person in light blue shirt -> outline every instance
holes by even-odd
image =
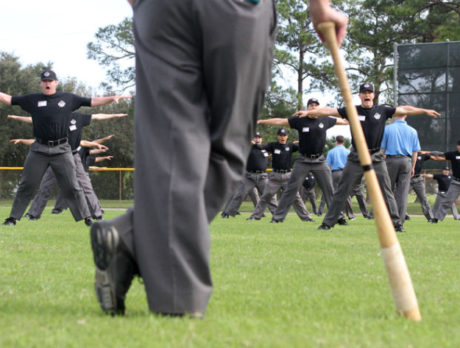
[[[406,121],[407,115],[394,116],[394,122],[385,128],[381,146],[386,156],[386,163],[391,183],[391,187],[397,203],[401,227],[405,221],[407,209],[407,203],[410,186],[410,179],[414,174],[417,157],[417,152],[421,150],[417,132],[415,129],[408,125]],[[400,232],[405,232],[402,227]]]
[[[342,176],[343,170],[346,164],[348,156],[350,152],[344,145],[346,139],[341,135],[336,136],[336,146],[327,153],[326,161],[332,173],[332,178],[334,191],[336,191]],[[345,213],[350,220],[356,219],[352,209],[351,197],[349,195],[346,200],[345,207]]]

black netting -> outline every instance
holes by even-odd
[[[442,118],[437,119],[425,117],[410,117],[407,122],[418,130],[421,145],[423,150],[452,151],[456,149],[456,144],[460,137],[460,42],[446,42],[440,43],[401,45],[397,45],[397,56],[395,60],[397,72],[397,104],[402,106],[406,104],[426,108],[434,109],[442,113]]]

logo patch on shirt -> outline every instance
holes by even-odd
[[[381,118],[381,114],[380,113],[376,113],[374,116],[375,119],[379,120]]]
[[[291,148],[287,147],[286,146],[285,151],[290,151],[290,149]]]
[[[322,123],[320,123],[319,126],[319,128],[322,128],[320,129],[324,128],[324,124]]]
[[[69,128],[70,131],[75,131],[77,128],[77,126],[73,124],[74,125],[70,125]]]
[[[45,107],[47,106],[47,102],[46,100],[44,101],[38,101],[38,105],[36,106],[41,107]]]
[[[70,122],[72,123],[70,124],[76,124],[76,120],[74,119],[73,118]]]
[[[59,100],[58,106],[61,108],[65,107],[66,104],[65,101],[61,100],[60,102]]]
[[[456,156],[456,159],[459,160],[460,160],[460,156]]]
[[[275,149],[274,154],[280,154],[281,152],[281,150],[277,149]]]
[[[358,116],[359,121],[365,121],[366,117],[367,116],[359,115]]]
[[[305,132],[309,132],[309,127],[303,127],[302,132],[307,133]]]

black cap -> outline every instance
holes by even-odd
[[[366,91],[369,91],[374,93],[375,92],[374,87],[371,83],[367,83],[367,82],[365,83],[361,85],[360,85],[359,89],[359,93],[362,93]]]
[[[277,131],[277,135],[287,135],[288,133],[286,129],[285,128],[281,128]]]
[[[261,133],[260,132],[256,132],[254,136],[255,137],[262,137]]]
[[[50,70],[47,70],[41,74],[41,81],[49,81],[58,80],[56,75],[54,71]]]
[[[320,105],[319,101],[317,100],[319,99],[314,98],[310,98],[307,102],[307,106],[313,103],[317,103],[315,104]]]
[[[447,166],[442,169],[445,170],[450,171],[450,168]]]

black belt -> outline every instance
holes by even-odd
[[[403,158],[405,157],[412,158],[412,156],[408,155],[387,155],[388,158]]]
[[[66,136],[65,138],[63,138],[55,140],[44,140],[39,138],[35,138],[35,141],[41,144],[46,145],[52,147],[62,144],[67,143],[68,140]]]
[[[369,153],[372,154],[376,153],[380,151],[380,148],[371,148],[373,149],[369,149]]]
[[[331,172],[343,171],[345,169],[334,169],[336,170],[331,170]]]
[[[274,169],[273,171],[277,173],[281,173],[285,174],[283,173],[288,173],[292,171],[290,170],[282,170]]]
[[[312,154],[308,154],[302,153],[303,156],[311,159],[316,159],[322,156],[323,155],[322,153]]]
[[[265,173],[265,171],[261,170],[254,170],[252,171],[248,171],[248,173],[257,174]]]

